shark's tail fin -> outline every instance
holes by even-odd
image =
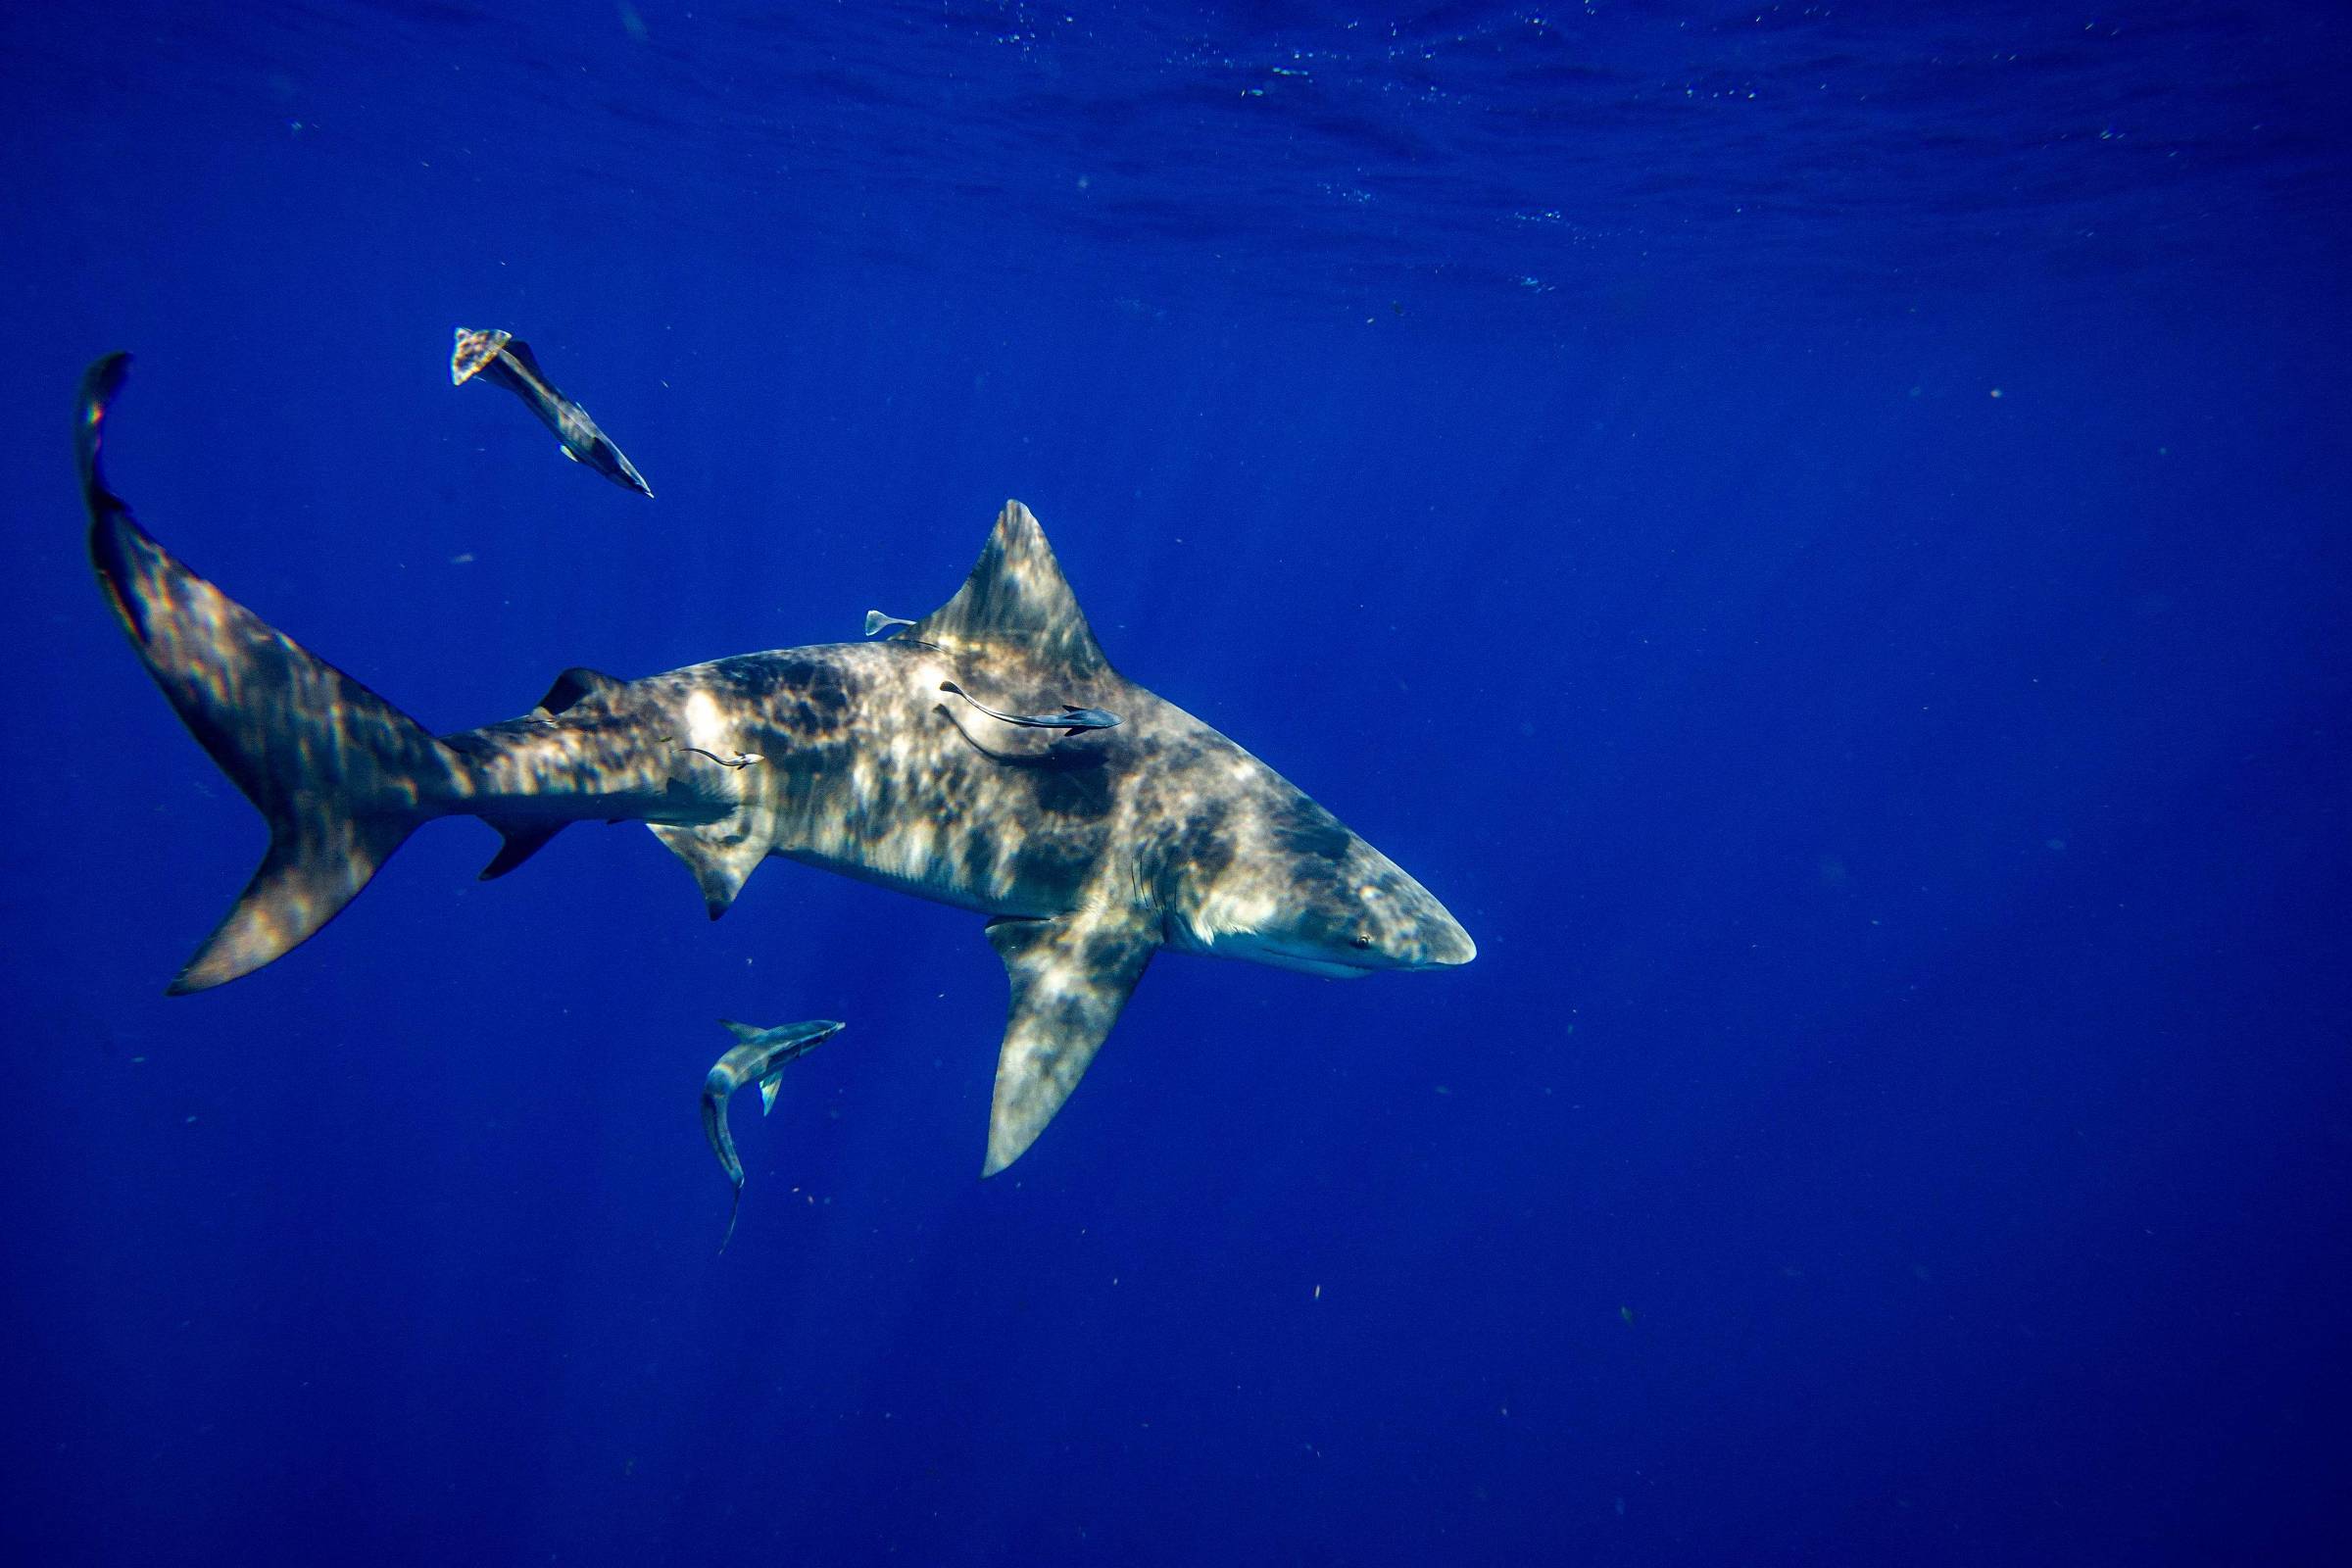
[[[82,382],[76,430],[79,476],[90,516],[90,549],[100,581],[146,666],[190,731],[268,821],[271,839],[263,862],[232,909],[169,988],[174,994],[203,990],[250,973],[306,940],[343,907],[418,823],[437,812],[451,786],[454,759],[426,731],[359,682],[303,650],[186,567],[145,532],[100,476],[99,454],[104,417],[127,371],[128,356],[118,353],[93,365]]]

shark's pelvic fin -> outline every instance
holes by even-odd
[[[962,588],[944,606],[914,625],[910,637],[955,652],[983,652],[992,645],[1009,645],[1040,661],[1060,666],[1073,680],[1085,680],[1109,670],[1108,664],[1035,517],[1019,501],[1008,501],[996,520],[988,542]]]
[[[1003,918],[991,921],[986,932],[1006,967],[1012,993],[996,1077],[984,1176],[997,1174],[1022,1155],[1067,1100],[1119,1014],[1158,943],[1160,927],[1154,912],[1134,905],[1102,904],[1047,919]]]
[[[702,892],[710,917],[714,920],[725,914],[751,874],[770,851],[768,841],[757,835],[734,837],[727,831],[733,820],[702,826],[649,824],[653,833],[688,866]]]
[[[271,835],[263,862],[231,910],[169,988],[174,995],[205,989],[250,973],[313,935],[339,911],[449,791],[456,758],[419,726],[363,684],[301,648],[189,569],[146,533],[103,480],[99,461],[103,421],[127,370],[128,356],[115,354],[93,366],[82,382],[76,430],[79,475],[90,519],[89,546],[101,584],[145,665],[189,730],[263,815]]]

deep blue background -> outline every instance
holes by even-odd
[[[2352,1380],[2348,913],[2347,33],[2338,7],[1948,8],[1448,7],[1400,22],[1318,8],[568,7],[529,13],[412,3],[0,11],[0,275],[14,349],[0,394],[8,648],[0,1192],[6,1195],[0,1549],[34,1562],[2321,1561],[2339,1550]],[[1004,979],[972,917],[775,861],[713,927],[683,869],[639,828],[572,832],[508,882],[473,881],[495,840],[469,823],[421,833],[335,926],[263,975],[191,1000],[159,994],[251,871],[262,830],[152,691],[88,579],[67,439],[74,376],[111,348],[140,356],[110,436],[110,475],[160,538],[261,613],[441,730],[517,714],[569,663],[637,674],[744,650],[853,637],[867,607],[919,615],[956,588],[1006,495],[1035,508],[1118,664],[1265,757],[1434,888],[1482,945],[1468,971],[1343,984],[1179,957],[1155,965],[1081,1093],[1012,1173],[977,1181]],[[851,1020],[741,1132],[753,1178],[736,1245],[693,1103],[724,1015]],[[653,504],[574,470],[509,398],[446,382],[453,325],[514,328],[644,467]]]

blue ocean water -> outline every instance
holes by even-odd
[[[2324,1562],[2340,1558],[2352,1373],[2346,828],[2352,27],[2333,5],[1536,6],[503,5],[307,3],[0,9],[0,268],[16,348],[0,395],[8,647],[0,1188],[7,1193],[0,1551],[38,1563]],[[438,731],[516,715],[570,664],[637,675],[736,652],[855,638],[867,608],[920,615],[956,588],[1006,496],[1037,511],[1112,660],[1277,766],[1444,898],[1481,945],[1468,969],[1343,983],[1173,955],[1154,964],[1081,1090],[1020,1164],[978,1179],[1005,979],[972,916],[777,860],[711,925],[685,871],[641,828],[574,829],[509,880],[474,881],[496,839],[466,821],[420,832],[338,921],[264,973],[189,999],[161,991],[245,882],[264,831],[154,691],[91,582],[70,453],[74,378],[111,349],[138,355],[108,439],[109,475],[150,530],[230,593]],[[751,1180],[736,1240],[694,1104],[725,1016],[851,1023],[792,1070],[774,1117],[735,1113]],[[514,329],[646,471],[652,503],[577,469],[504,393],[448,384],[453,326]]]

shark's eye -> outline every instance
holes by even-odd
[[[1366,950],[1372,947],[1372,940],[1366,936],[1357,936],[1351,940],[1351,947],[1360,950]]]

